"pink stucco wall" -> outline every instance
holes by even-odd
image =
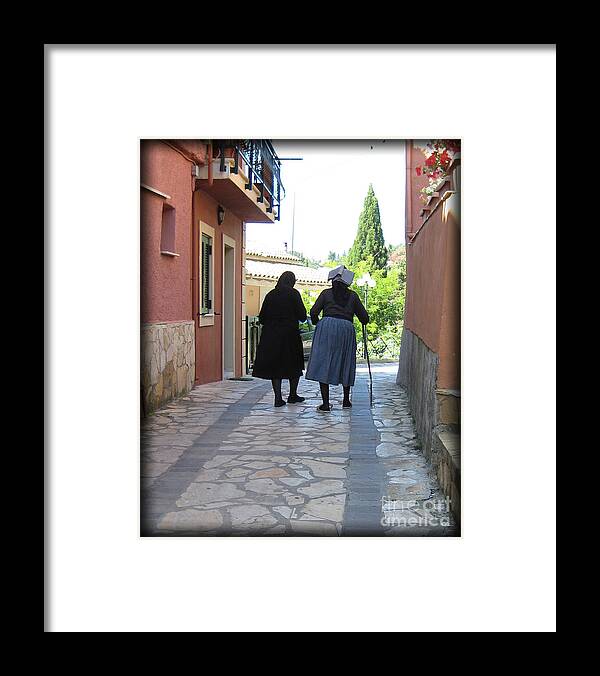
[[[191,162],[174,149],[159,140],[142,140],[141,145],[141,183],[169,195],[169,200],[141,187],[141,322],[176,321],[192,319],[191,266],[192,190]],[[165,202],[176,210],[176,224],[175,247],[178,258],[160,254],[162,207]]]
[[[442,218],[445,222],[447,231],[446,246],[446,257],[444,287],[444,297],[442,307],[442,319],[440,329],[439,349],[440,359],[438,374],[438,387],[450,389],[460,389],[461,328],[460,284],[461,280],[460,267],[460,214],[452,209],[445,209]],[[458,208],[459,197],[453,198]],[[450,204],[449,200],[446,205]]]
[[[424,220],[419,214],[424,204],[419,198],[419,190],[427,184],[427,179],[416,176],[415,167],[423,165],[424,155],[407,140],[406,156],[407,184],[406,213],[407,289],[404,325],[421,339],[431,350],[439,355],[438,388],[460,389],[460,216],[456,209],[450,210],[440,205],[411,244],[409,235],[416,232]]]
[[[192,172],[193,164],[205,164],[207,143],[197,140],[142,140],[141,145],[141,185],[141,204],[141,322],[161,322],[193,320],[195,328],[195,383],[203,383],[221,380],[223,372],[222,339],[222,270],[223,234],[229,235],[236,242],[235,277],[235,376],[241,376],[242,325],[241,316],[243,221],[234,214],[227,202],[221,203],[225,208],[225,219],[222,225],[217,224],[217,201],[204,190],[196,190]],[[214,257],[214,309],[216,313],[214,326],[200,326],[198,319],[198,302],[199,236],[200,220],[215,228]],[[176,216],[175,252],[177,257],[160,254],[162,213],[164,203],[174,208]],[[169,197],[164,197],[153,191],[158,191]]]

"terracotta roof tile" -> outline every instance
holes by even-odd
[[[327,279],[329,268],[320,268],[316,269],[300,265],[263,261],[258,261],[246,258],[246,276],[261,279],[268,279],[277,280],[284,271],[292,271],[295,275],[298,282],[326,286],[330,285]]]

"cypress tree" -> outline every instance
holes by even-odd
[[[360,261],[367,260],[368,256],[372,256],[372,264],[369,271],[385,270],[388,259],[388,252],[385,242],[382,229],[378,201],[375,195],[372,184],[370,184],[359,219],[357,235],[348,255],[348,264],[350,268]]]

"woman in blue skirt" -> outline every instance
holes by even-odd
[[[329,399],[329,386],[342,384],[344,394],[342,407],[347,408],[352,406],[350,399],[350,388],[354,385],[356,369],[356,337],[353,320],[355,314],[362,324],[368,324],[369,317],[357,294],[349,288],[355,275],[343,265],[331,270],[328,278],[332,280],[332,287],[321,292],[310,312],[311,319],[316,328],[305,379],[319,382],[323,403],[316,409],[323,412],[331,410]],[[322,311],[323,317],[319,321],[319,315]]]

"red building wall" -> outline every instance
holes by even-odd
[[[438,388],[460,390],[461,386],[460,380],[461,320],[460,285],[461,276],[460,269],[460,221],[459,204],[460,196],[451,197],[445,204],[441,219],[446,222],[447,227],[446,246],[446,259],[442,316],[439,344],[440,361],[438,375]]]
[[[427,184],[427,178],[416,176],[416,167],[424,164],[424,154],[407,140],[406,154],[407,188],[406,212],[407,292],[405,310],[404,326],[419,337],[431,350],[439,355],[438,388],[460,389],[460,216],[458,212],[458,195],[438,207],[412,241],[411,237],[423,225],[424,218],[419,214],[425,204],[419,199],[419,190]]]
[[[141,322],[192,320],[191,270],[192,177],[191,172],[191,162],[172,148],[158,140],[143,140],[141,144],[141,183],[170,196],[166,199],[145,188],[141,188],[141,273],[142,277]],[[175,208],[176,226],[175,247],[178,258],[160,254],[163,203]]]
[[[141,172],[141,321],[145,324],[168,322],[194,321],[195,338],[195,383],[205,383],[221,380],[223,376],[223,309],[222,305],[223,267],[223,233],[235,240],[234,373],[240,377],[242,369],[242,278],[243,221],[230,210],[227,203],[221,204],[225,209],[225,220],[220,226],[217,221],[218,201],[201,189],[195,190],[197,184],[192,174],[193,165],[204,165],[207,160],[207,142],[196,140],[142,140],[140,150]],[[200,220],[215,229],[215,236],[213,257],[214,275],[214,326],[200,326],[198,317]],[[162,215],[165,204],[175,209],[175,256],[161,254]]]

